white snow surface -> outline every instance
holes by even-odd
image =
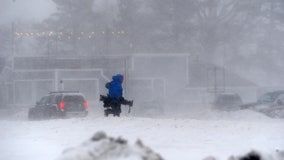
[[[231,156],[243,155],[253,150],[260,152],[265,155],[270,155],[270,159],[283,160],[283,158],[273,158],[275,152],[284,150],[284,119],[271,119],[259,113],[247,110],[231,112],[219,112],[206,109],[193,110],[182,114],[175,113],[157,117],[135,117],[131,114],[127,115],[125,109],[120,117],[103,117],[102,109],[94,108],[90,108],[90,114],[84,118],[56,119],[37,121],[29,121],[27,118],[27,111],[25,110],[12,116],[7,117],[0,119],[0,160],[52,160],[57,159],[61,156],[63,152],[71,148],[78,147],[89,139],[98,131],[103,131],[108,135],[112,137],[121,137],[127,140],[129,145],[133,145],[139,138],[143,144],[162,156],[166,160],[186,160],[190,159],[195,160],[202,160],[206,157],[214,156],[219,160],[226,160]]]

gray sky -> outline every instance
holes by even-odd
[[[0,5],[0,24],[9,23],[13,21],[39,21],[47,17],[54,11],[55,11],[55,6],[52,1],[53,0],[1,0]]]

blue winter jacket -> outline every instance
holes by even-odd
[[[119,74],[116,75],[112,77],[112,81],[111,82],[106,84],[106,88],[110,89],[109,90],[108,96],[111,98],[121,98],[123,95],[123,90],[122,85],[123,79],[123,75]]]

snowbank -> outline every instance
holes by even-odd
[[[115,138],[107,136],[105,132],[102,131],[98,132],[89,140],[76,147],[64,150],[62,154],[57,160],[165,160],[157,153],[156,153],[151,149],[143,144],[141,140],[137,140],[134,145],[129,145],[127,141],[121,137]],[[284,151],[276,150],[274,153],[270,154],[261,153],[256,151],[251,151],[247,154],[235,156],[234,155],[230,156],[227,160],[284,160]],[[202,160],[219,160],[213,156],[208,156]]]
[[[126,140],[119,137],[119,138],[108,137],[105,132],[97,132],[91,139],[85,142],[79,146],[77,147],[68,149],[63,152],[63,155],[57,160],[146,160],[144,159],[151,160],[163,160],[163,158],[158,154],[154,152],[149,148],[143,145],[142,141],[141,140],[137,140],[137,142],[133,145],[129,145]]]

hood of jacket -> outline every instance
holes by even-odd
[[[112,77],[113,81],[122,83],[123,81],[123,75],[122,74],[118,74]]]

